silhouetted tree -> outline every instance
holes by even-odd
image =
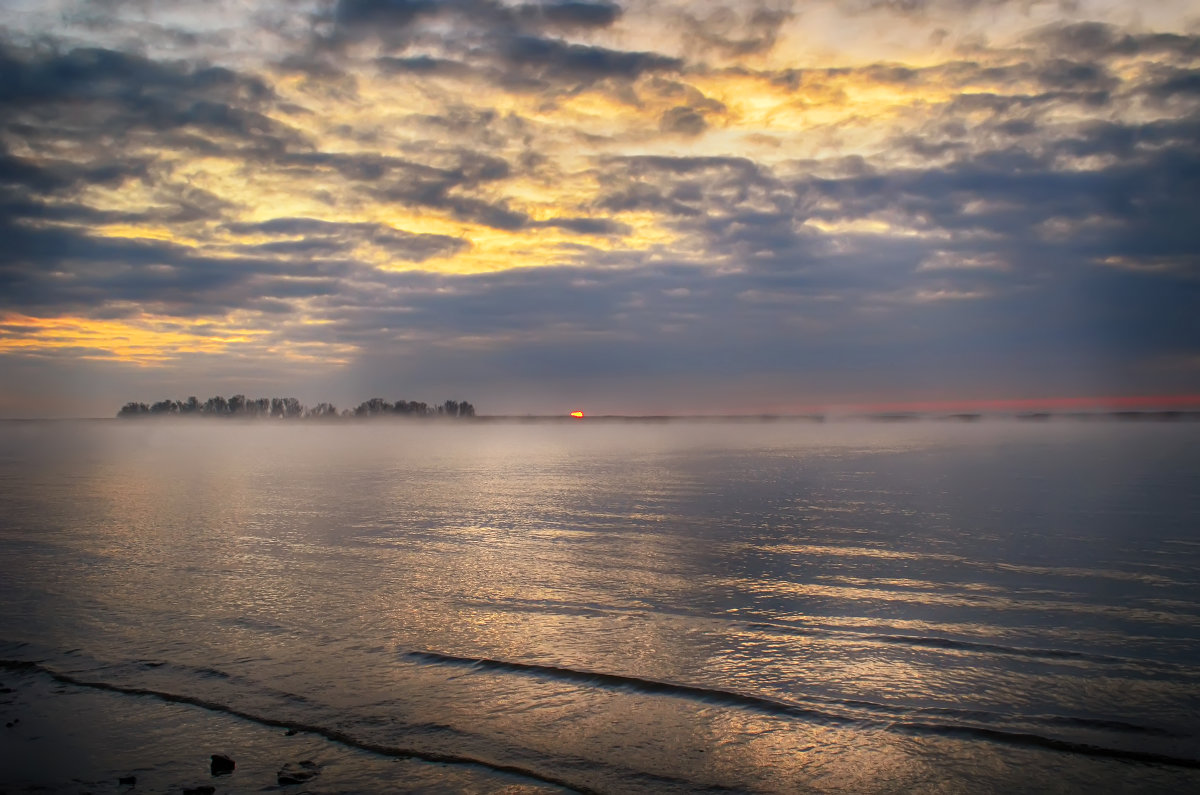
[[[129,402],[119,410],[118,417],[134,417],[146,415],[150,414],[150,410],[146,403],[133,402]]]
[[[381,398],[373,398],[364,402],[357,407],[353,413],[357,416],[376,416],[387,413],[393,413],[393,405],[389,403]]]
[[[153,404],[150,408],[150,413],[155,414],[178,414],[178,405],[175,401],[168,399],[164,399]]]
[[[323,402],[318,404],[313,409],[309,410],[307,416],[318,418],[329,418],[338,416],[338,410],[334,404]]]
[[[219,396],[215,396],[208,399],[203,406],[202,412],[207,415],[222,416],[229,413],[229,404],[225,397]]]

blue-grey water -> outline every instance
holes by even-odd
[[[182,787],[215,748],[245,760],[233,775],[210,779],[220,792],[261,790],[263,770],[314,757],[313,791],[383,791],[816,792],[1200,791],[1200,423],[996,422],[971,423],[388,424],[280,425],[213,421],[5,423],[0,428],[0,714],[29,717],[0,731],[0,789],[118,790],[118,776],[137,770],[141,789]]]

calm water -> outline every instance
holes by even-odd
[[[303,742],[341,765],[340,789],[477,791],[570,788],[611,793],[688,791],[829,792],[1200,789],[1200,424],[1026,423],[551,425],[376,425],[280,427],[207,421],[178,425],[109,422],[0,425],[0,679],[31,699],[63,705],[64,719],[0,735],[9,786],[56,785],[53,755],[84,743],[96,787],[133,765],[145,780],[175,785],[176,758],[134,758],[140,743],[187,749],[189,735],[252,756],[276,742]],[[213,781],[229,792],[248,785],[239,774]]]

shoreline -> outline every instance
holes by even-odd
[[[63,792],[116,793],[154,792],[199,795],[253,791],[410,792],[437,790],[446,792],[527,794],[569,791],[555,786],[466,763],[444,763],[371,752],[304,729],[286,729],[188,703],[71,682],[31,663],[0,669],[0,790],[6,793]],[[227,756],[235,764],[229,773],[213,772],[213,755]]]

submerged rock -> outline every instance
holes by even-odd
[[[316,777],[320,772],[320,766],[310,760],[304,760],[297,763],[287,763],[277,774],[278,784],[282,786],[305,783]]]
[[[136,786],[137,779],[136,776],[127,776],[118,778],[118,784],[121,786],[125,786],[132,787]]]
[[[215,776],[229,774],[233,772],[236,766],[234,761],[229,756],[222,754],[213,754],[211,757],[211,774]]]
[[[185,788],[181,791],[183,795],[213,795],[215,792],[215,787],[208,785],[199,786],[190,788]]]

